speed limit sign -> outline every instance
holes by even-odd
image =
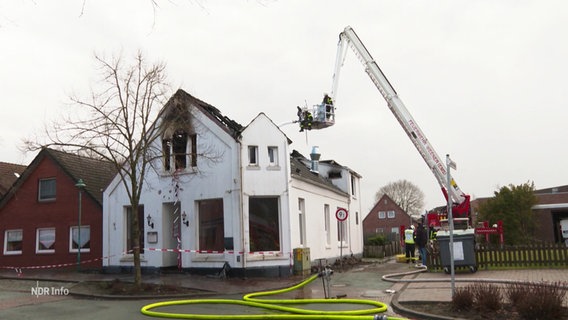
[[[348,211],[346,209],[342,208],[338,208],[335,215],[338,221],[345,221],[347,219],[348,215]]]

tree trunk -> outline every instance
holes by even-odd
[[[137,288],[141,287],[142,280],[141,271],[140,251],[141,247],[140,240],[140,235],[142,231],[140,229],[139,213],[139,208],[138,203],[132,205],[132,237],[133,237],[132,241],[134,269],[134,283]]]

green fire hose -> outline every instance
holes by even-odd
[[[142,314],[154,317],[181,319],[196,319],[211,320],[216,319],[220,320],[269,319],[294,320],[308,319],[347,320],[388,320],[403,319],[390,317],[381,314],[387,310],[387,306],[381,302],[369,300],[351,299],[260,299],[256,297],[272,295],[289,292],[305,286],[319,277],[319,275],[315,275],[294,286],[287,288],[278,290],[252,293],[245,295],[242,300],[220,299],[193,299],[168,301],[149,304],[141,308]],[[282,312],[285,313],[233,315],[177,313],[154,311],[153,309],[171,306],[182,305],[190,305],[193,304],[238,305]],[[354,304],[371,306],[365,309],[337,311],[328,311],[305,309],[288,306],[287,305],[292,305],[307,304]]]

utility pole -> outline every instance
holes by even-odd
[[[451,190],[452,186],[451,179],[450,168],[456,169],[456,164],[450,158],[449,154],[446,155],[447,175],[447,206],[449,229],[449,243],[450,259],[451,281],[451,297],[453,298],[455,294],[455,285],[454,250],[453,233],[454,229],[453,216],[452,212],[453,202],[451,195]]]
[[[77,231],[78,235],[77,244],[77,271],[81,271],[81,249],[82,245],[81,240],[81,227],[82,205],[82,192],[86,185],[83,181],[82,179],[79,179],[76,184],[75,186],[79,189],[78,202],[78,226]]]

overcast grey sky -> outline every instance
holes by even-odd
[[[90,82],[96,79],[94,53],[131,55],[141,49],[152,61],[166,61],[170,81],[174,89],[178,87],[220,109],[227,116],[246,126],[260,112],[265,112],[277,125],[294,120],[297,105],[320,103],[323,92],[330,91],[339,33],[348,25],[354,28],[441,157],[449,153],[459,168],[453,175],[462,190],[474,198],[490,196],[501,186],[534,181],[538,189],[568,184],[568,161],[566,77],[568,73],[568,1],[460,1],[306,1],[302,0],[260,1],[157,0],[160,5],[154,13],[150,0],[87,0],[81,16],[83,2],[76,0],[0,0],[0,104],[2,112],[0,119],[0,161],[28,164],[36,154],[23,155],[17,150],[22,138],[30,136],[59,113],[70,92],[87,95]],[[339,85],[336,125],[324,130],[299,133],[296,125],[282,126],[283,130],[293,142],[292,147],[308,156],[311,145],[319,145],[323,159],[333,159],[361,174],[364,210],[372,206],[374,193],[385,184],[402,179],[410,180],[425,192],[426,208],[443,205],[444,199],[433,176],[392,114],[353,53],[348,52]]]

